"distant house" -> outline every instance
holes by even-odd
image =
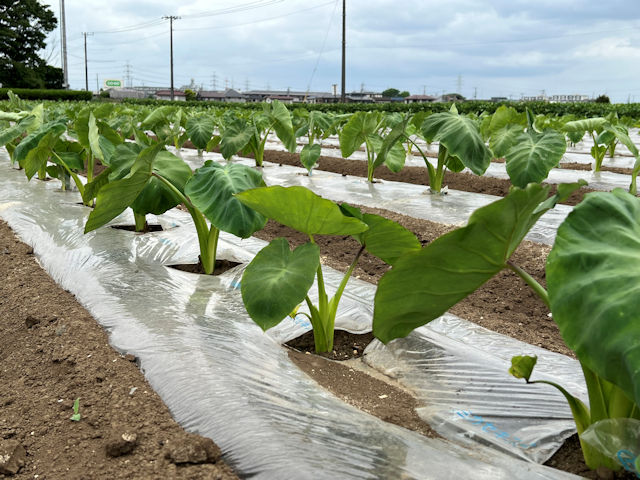
[[[466,101],[466,98],[462,95],[458,93],[450,93],[439,96],[435,101],[440,103],[451,102],[461,102]]]
[[[507,102],[509,99],[506,97],[492,97],[491,96],[490,101],[495,103],[502,102]]]
[[[314,92],[285,90],[281,91],[267,90],[252,90],[242,93],[248,102],[267,102],[277,100],[287,103],[333,103],[339,101],[339,97],[327,92]]]
[[[146,94],[143,92],[138,90],[122,88],[109,88],[105,89],[109,94],[110,98],[114,99],[135,98],[139,99],[146,98]]]
[[[233,89],[227,89],[224,91],[200,91],[198,94],[198,99],[206,101],[215,101],[235,103],[241,103],[246,101],[245,96],[239,92]]]
[[[534,96],[522,96],[521,101],[540,101],[552,103],[561,103],[584,102],[589,102],[593,100],[587,95],[578,94],[560,95],[552,95],[548,96],[544,94],[540,95]]]
[[[169,89],[167,90],[157,90],[155,94],[155,98],[159,100],[171,100],[171,90]],[[180,90],[174,89],[174,100],[179,101],[186,101],[186,96],[184,92]]]
[[[404,103],[408,104],[411,103],[431,103],[436,101],[436,97],[435,96],[425,95],[411,95],[409,96],[404,98]]]

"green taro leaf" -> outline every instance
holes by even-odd
[[[375,133],[380,120],[380,114],[377,112],[357,112],[351,116],[349,120],[344,126],[339,135],[339,139],[341,151],[344,158],[351,156],[364,143],[367,136]]]
[[[16,147],[13,153],[13,162],[18,162],[20,165],[26,158],[28,153],[39,145],[41,140],[47,135],[51,133],[53,135],[57,138],[66,130],[66,125],[64,122],[54,121],[55,122],[50,122],[44,125],[38,130],[28,135],[20,141],[20,142]]]
[[[489,145],[496,159],[504,157],[508,150],[516,143],[517,139],[523,132],[523,127],[519,125],[509,125],[493,132],[490,138]]]
[[[239,164],[230,164],[222,165],[208,160],[203,167],[199,168],[185,186],[185,193],[191,201],[207,218],[217,228],[242,238],[246,238],[256,231],[264,227],[266,220],[263,215],[244,205],[234,194],[265,185],[260,172],[247,166]]]
[[[385,343],[395,338],[405,336],[414,329],[438,317],[478,288],[506,266],[507,261],[527,233],[544,211],[532,214],[547,196],[550,188],[531,183],[526,189],[513,188],[507,196],[475,211],[471,216],[467,225],[442,236],[418,252],[405,255],[397,260],[391,270],[380,279],[375,298],[373,332],[376,337]]]
[[[640,199],[620,189],[610,192],[591,193],[573,210],[559,228],[554,246],[548,258],[546,270],[548,288],[553,316],[567,345],[576,352],[578,359],[598,375],[620,387],[630,398],[640,405],[640,322],[638,318],[640,303]]]
[[[350,235],[360,233],[367,229],[367,225],[359,220],[344,215],[336,204],[317,195],[304,187],[298,186],[290,187],[272,186],[245,191],[235,196],[242,202],[265,216],[308,235],[324,234],[329,235]]]
[[[321,146],[318,144],[308,144],[304,145],[300,153],[300,163],[304,166],[309,172],[317,162],[321,155]]]
[[[516,378],[524,379],[528,382],[535,366],[537,362],[537,356],[524,356],[516,356],[512,357],[511,361],[512,365],[509,369],[509,373]]]
[[[514,145],[505,154],[506,170],[513,184],[521,188],[525,188],[527,184],[534,182],[538,183],[546,179],[551,169],[557,165],[566,151],[566,143],[564,135],[554,130],[547,130],[542,133],[531,131],[525,132],[518,136]]]
[[[161,144],[146,148],[140,153],[129,173],[126,177],[108,183],[100,188],[97,194],[96,206],[90,214],[86,223],[84,232],[87,233],[104,225],[117,216],[133,203],[147,183],[151,175],[153,162],[156,156],[163,147]]]
[[[99,131],[96,122],[96,120],[92,112],[91,112],[89,116],[89,124],[88,122],[89,129],[88,136],[90,148],[92,153],[94,157],[98,158],[102,162],[104,162],[104,155],[100,146]]]
[[[438,141],[447,148],[449,155],[455,156],[468,168],[477,175],[482,175],[489,166],[491,159],[491,153],[486,146],[475,122],[469,118],[452,112],[443,112],[430,115],[423,123],[421,127],[422,134],[428,142]]]
[[[371,214],[364,214],[357,208],[347,204],[340,204],[341,211],[347,215],[358,219],[367,224],[369,228],[363,232],[353,237],[361,243],[365,245],[366,250],[370,253],[376,256],[388,264],[393,265],[398,258],[408,253],[420,251],[421,247],[420,242],[414,234],[402,226],[395,222],[379,215]]]
[[[225,159],[229,159],[244,148],[252,138],[255,131],[255,127],[242,121],[243,120],[236,119],[225,127],[221,135],[220,148],[221,153]]]
[[[138,156],[143,149],[143,147],[137,144],[129,142],[126,142],[116,147],[112,156],[112,160],[110,165],[111,169],[111,172],[109,176],[109,181],[117,180],[125,177],[130,171]]]
[[[111,167],[107,167],[106,169],[102,171],[99,175],[95,176],[92,181],[86,184],[82,193],[82,197],[84,205],[88,205],[90,201],[96,197],[99,190],[105,185],[109,182],[109,176],[111,172]]]
[[[189,138],[196,148],[200,150],[206,149],[209,141],[211,140],[215,126],[213,119],[206,115],[190,116],[186,123],[186,132]]]
[[[182,202],[182,199],[173,192],[159,179],[152,177],[131,205],[132,210],[139,214],[145,215],[149,213],[159,215],[172,208]],[[174,185],[180,192],[184,191],[185,185],[193,173],[190,167],[180,158],[167,151],[162,150],[155,158],[153,165],[153,172],[157,173]]]
[[[575,136],[571,136],[571,141],[579,135],[579,139],[581,139],[585,132],[601,132],[607,122],[606,118],[598,117],[568,122],[564,125],[564,131]]]
[[[283,238],[276,238],[258,253],[247,267],[242,277],[241,284],[241,291],[244,304],[251,318],[264,330],[274,327],[300,304],[304,299],[313,283],[319,263],[319,247],[312,243],[306,243],[291,251],[287,240]]]
[[[0,132],[0,146],[3,146],[25,133],[35,118],[35,117],[30,115],[23,118],[14,125],[7,128]]]
[[[274,100],[271,105],[270,117],[274,123],[274,129],[278,137],[283,143],[286,149],[290,152],[295,152],[296,146],[296,139],[291,120],[291,116],[285,105],[281,102],[277,100]]]

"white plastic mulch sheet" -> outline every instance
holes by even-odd
[[[238,267],[216,277],[194,275],[168,268],[167,264],[197,260],[197,240],[184,212],[175,211],[159,218],[167,230],[143,236],[105,227],[83,236],[82,231],[88,208],[78,204],[78,193],[60,192],[56,181],[27,183],[22,172],[10,169],[5,152],[0,152],[0,214],[24,241],[32,245],[41,264],[60,285],[72,292],[110,333],[114,347],[137,355],[150,382],[168,405],[176,419],[187,428],[212,438],[221,446],[229,463],[244,477],[272,479],[397,478],[559,479],[573,476],[515,458],[479,444],[470,449],[443,440],[429,439],[379,420],[341,402],[300,372],[288,359],[286,352],[271,336],[264,334],[246,315],[237,286],[242,269]],[[219,255],[247,262],[264,243],[256,240],[242,241],[222,235]],[[304,326],[294,323],[277,334],[283,338]],[[354,293],[346,302],[367,303],[371,297],[357,298]],[[356,294],[374,288],[355,283]],[[545,395],[541,402],[553,401]]]
[[[565,398],[550,385],[528,384],[509,375],[510,359],[516,355],[538,355],[538,362],[532,379],[553,380],[575,395],[586,401],[587,395],[579,363],[575,360],[490,331],[448,313],[405,338],[396,340],[385,346],[378,342],[372,343],[365,352],[364,362],[397,380],[416,394],[424,406],[418,409],[418,414],[442,435],[459,443],[472,445],[480,442],[522,458],[539,462],[545,462],[569,436],[575,433],[575,425]]]
[[[280,185],[287,186],[302,185],[322,196],[337,202],[346,202],[376,208],[382,208],[402,214],[443,224],[464,225],[475,210],[501,198],[496,196],[452,190],[446,195],[430,195],[425,186],[388,181],[371,184],[361,177],[347,176],[325,171],[314,171],[312,176],[308,176],[305,169],[291,166],[277,166],[273,164],[264,163],[263,174],[267,185]],[[543,215],[525,238],[535,242],[551,245],[554,241],[557,228],[570,212],[572,207],[565,205],[558,205]],[[206,154],[200,158],[191,150],[182,150],[179,155],[194,168],[201,166],[206,158],[221,162],[225,162],[220,154]],[[254,165],[255,161],[248,159],[234,160],[249,165]]]

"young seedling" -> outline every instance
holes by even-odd
[[[73,414],[70,418],[70,420],[77,422],[81,420],[81,414],[79,413],[80,403],[80,398],[76,398],[73,405]]]
[[[363,214],[353,207],[347,206],[340,207],[303,187],[287,187],[274,186],[248,190],[235,196],[243,203],[269,218],[308,235],[310,241],[291,251],[285,238],[276,238],[259,252],[243,273],[241,285],[242,297],[250,317],[264,330],[274,327],[304,301],[310,313],[304,313],[310,320],[314,334],[316,352],[330,352],[333,348],[334,326],[339,302],[351,275],[365,249],[391,264],[404,253],[420,249],[420,243],[414,235],[396,223],[376,215]],[[316,235],[352,235],[362,244],[332,298],[327,292],[320,260],[319,248],[316,242]],[[315,279],[318,287],[318,304],[313,304],[308,293]]]

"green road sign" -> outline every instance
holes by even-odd
[[[107,80],[105,81],[105,85],[108,87],[122,87],[122,81],[120,80],[116,80],[110,79],[112,80]]]

